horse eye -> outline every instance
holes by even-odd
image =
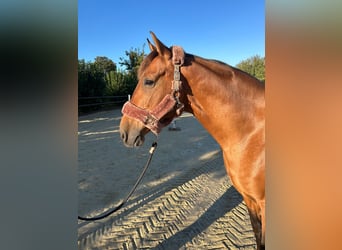
[[[149,79],[145,79],[144,81],[144,85],[148,86],[152,86],[156,83],[154,81]]]

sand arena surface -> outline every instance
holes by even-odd
[[[155,152],[151,165],[141,183],[125,207],[108,218],[95,222],[87,222],[79,221],[78,228],[78,241],[79,249],[255,249],[255,242],[246,207],[241,197],[232,186],[224,168],[220,147],[215,141],[191,114],[185,113],[175,121],[180,131],[170,131],[165,127],[158,138],[158,146]],[[147,160],[149,148],[156,138],[151,132],[147,135],[144,145],[139,148],[126,148],[121,141],[119,133],[119,124],[121,117],[120,109],[100,112],[79,117],[78,125],[79,177],[78,183],[79,193],[79,215],[86,216],[93,216],[117,205],[123,199],[133,186]]]

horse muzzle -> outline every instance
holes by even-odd
[[[139,123],[141,122],[138,122],[128,117],[124,116],[121,120],[120,125],[120,136],[123,142],[126,147],[137,147],[142,146],[145,140],[145,135],[150,131]]]

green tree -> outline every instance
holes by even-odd
[[[120,95],[126,95],[125,80],[127,74],[122,70],[118,69],[115,71],[110,71],[109,73],[109,77],[110,81],[107,82],[106,89],[106,94],[111,96]]]
[[[138,81],[138,69],[143,60],[145,56],[144,48],[145,46],[144,44],[141,51],[138,47],[134,49],[132,47],[129,51],[125,51],[126,58],[122,57],[119,58],[120,60],[119,64],[125,67],[126,72],[124,80],[123,89],[124,87],[125,94],[131,94],[133,91]]]
[[[134,48],[136,49],[131,48],[129,51],[125,51],[125,54],[127,58],[121,57],[119,58],[120,60],[119,64],[125,67],[127,71],[132,72],[137,72],[138,69],[140,65],[143,60],[145,55],[144,48],[145,45],[144,44],[142,50],[138,49],[140,48]]]
[[[104,56],[97,56],[95,59],[95,65],[100,69],[106,72],[115,71],[116,69],[116,64],[110,59]]]
[[[107,84],[108,85],[110,85],[112,81],[112,72],[115,72],[116,70],[116,64],[110,59],[104,56],[97,56],[95,59],[95,60],[94,64],[99,71],[103,72],[103,76],[106,83],[106,93],[108,88]]]
[[[246,72],[262,81],[265,81],[265,57],[260,57],[259,55],[255,55],[245,60],[243,60],[235,66],[238,68]]]
[[[109,95],[115,96],[116,95],[126,95],[132,93],[138,81],[137,73],[140,65],[143,60],[145,55],[143,46],[142,50],[132,48],[128,51],[125,51],[126,57],[120,57],[120,62],[118,63],[126,69],[118,69],[113,61],[104,56],[97,56],[93,62],[87,62],[83,59],[78,60],[78,89],[79,97],[87,97]]]
[[[104,79],[104,75],[103,71],[98,68],[94,63],[89,62],[85,62],[85,61],[86,60],[82,59],[78,61],[78,95],[81,97],[98,96],[102,96],[104,93],[106,87],[106,83]]]

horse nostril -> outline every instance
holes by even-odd
[[[127,142],[127,133],[125,131],[121,131],[121,138],[123,142]]]
[[[140,135],[136,137],[134,142],[134,146],[137,147],[141,146],[144,142],[144,136]]]

